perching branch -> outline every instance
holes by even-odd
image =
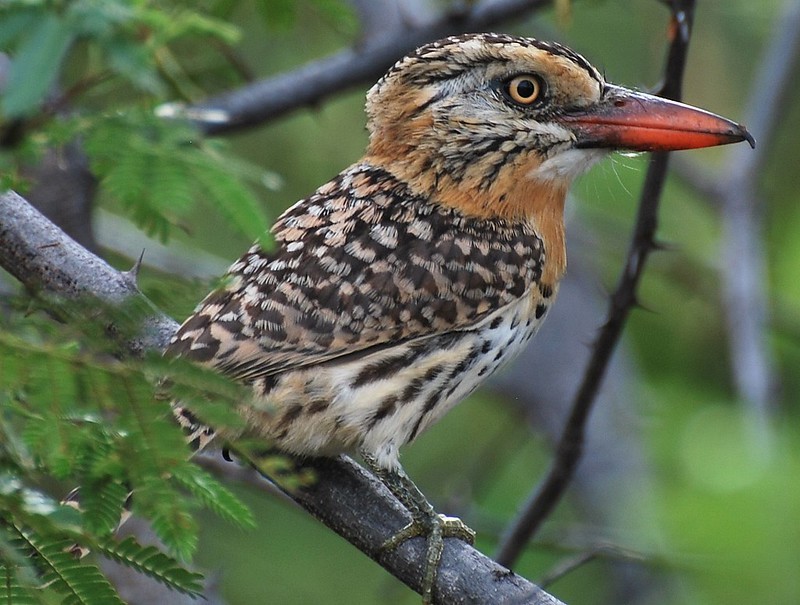
[[[360,45],[311,62],[296,70],[261,80],[187,108],[174,105],[162,106],[162,115],[185,112],[207,134],[213,135],[229,133],[253,126],[300,108],[318,105],[334,94],[380,77],[397,59],[424,43],[453,34],[486,30],[500,23],[544,7],[550,4],[550,0],[485,0],[472,4],[464,4],[444,12],[431,21],[419,25],[406,23],[406,27],[372,36],[368,31]]]
[[[606,321],[596,341],[581,385],[574,399],[569,416],[556,448],[556,452],[547,475],[532,491],[521,511],[502,537],[496,556],[497,561],[510,567],[518,558],[524,547],[562,498],[571,481],[582,455],[587,422],[610,361],[630,312],[637,304],[636,292],[649,254],[658,247],[654,238],[658,220],[658,209],[667,171],[668,154],[661,152],[652,154],[641,195],[635,228],[623,272],[611,297]],[[665,67],[661,96],[679,101],[694,11],[694,0],[673,0],[669,3],[673,14],[670,26],[671,40]]]
[[[140,354],[144,349],[164,350],[178,324],[157,309],[138,291],[130,274],[121,273],[77,244],[17,194],[7,192],[0,195],[0,264],[30,290],[50,300],[90,299],[101,305],[83,305],[92,308],[106,306],[147,309],[141,329],[127,344],[129,354]],[[347,457],[321,459],[303,462],[317,475],[317,481],[309,488],[290,496],[302,507],[376,561],[388,571],[418,592],[421,588],[421,561],[425,560],[424,540],[410,540],[391,552],[379,553],[378,546],[410,520],[407,512],[381,483]],[[502,567],[470,546],[458,540],[447,539],[434,593],[438,603],[487,603],[510,602],[538,605],[559,605],[560,601],[525,579]],[[109,317],[99,314],[94,318],[114,333]]]
[[[159,312],[149,301],[140,294],[135,284],[135,272],[123,273],[112,268],[104,261],[78,244],[15,192],[5,192],[0,197],[0,265],[16,278],[30,291],[46,298],[56,296],[62,300],[79,301],[87,298],[102,304],[86,305],[68,305],[72,314],[83,307],[88,317],[107,326],[111,319],[102,315],[103,306],[118,307],[124,304],[141,318],[141,327],[137,334],[132,334],[125,344],[131,353],[137,355],[148,349],[163,349],[178,326],[177,322]]]

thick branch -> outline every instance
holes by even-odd
[[[287,73],[261,80],[189,108],[187,112],[207,134],[224,134],[253,126],[300,108],[318,105],[332,95],[368,81],[375,81],[400,57],[422,44],[449,35],[491,28],[497,24],[548,5],[551,0],[485,0],[471,6],[443,13],[433,21],[389,32],[381,36],[367,36],[361,46],[344,50]],[[205,120],[204,116],[225,116],[224,120]]]
[[[136,288],[131,277],[118,271],[74,242],[16,193],[6,192],[0,196],[0,264],[32,291],[68,299],[88,297],[108,305],[119,306],[137,302],[150,310],[142,335],[131,346],[131,353],[139,353],[143,347],[163,351],[178,325],[147,301]],[[318,479],[312,487],[291,497],[301,506],[415,590],[421,587],[421,561],[425,560],[423,540],[411,540],[391,552],[379,553],[377,546],[409,521],[408,514],[381,483],[348,458],[310,460],[306,465],[316,472]],[[448,539],[434,593],[439,603],[484,603],[515,602],[538,605],[559,605],[559,601],[525,579],[507,570],[461,541]]]
[[[70,311],[82,310],[84,315],[93,314],[98,321],[107,322],[108,318],[101,317],[103,305],[115,307],[125,304],[142,319],[139,331],[125,342],[133,354],[138,354],[147,349],[163,349],[177,328],[177,323],[159,312],[138,291],[133,273],[121,273],[78,244],[19,195],[11,191],[0,194],[0,265],[31,291],[44,296],[54,295],[74,302],[88,297],[103,304],[90,306],[70,305]]]
[[[500,563],[510,566],[516,561],[525,546],[562,498],[570,483],[582,455],[587,422],[613,353],[618,343],[628,316],[637,303],[636,293],[648,256],[656,247],[654,239],[658,218],[658,209],[667,171],[668,155],[662,152],[652,155],[642,190],[635,229],[624,269],[610,302],[606,321],[596,341],[582,382],[573,402],[570,414],[556,449],[556,454],[546,477],[532,491],[522,510],[503,536],[496,557]],[[673,34],[665,68],[664,84],[661,95],[679,101],[694,9],[694,0],[674,0],[671,4],[673,10],[672,21]]]

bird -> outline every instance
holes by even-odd
[[[445,536],[471,541],[475,533],[458,519],[439,515],[402,469],[398,453],[528,345],[553,303],[566,268],[564,204],[571,181],[614,150],[653,151],[707,147],[753,139],[743,126],[708,112],[610,83],[581,55],[561,44],[502,34],[482,33],[454,36],[423,45],[395,63],[366,94],[368,143],[363,157],[281,214],[272,228],[275,248],[267,251],[257,242],[231,266],[225,278],[180,326],[166,353],[211,367],[251,387],[252,396],[238,406],[248,436],[261,438],[278,450],[301,457],[360,453],[366,465],[409,510],[412,521],[383,544],[390,549],[417,535],[428,540],[422,580],[423,603],[431,603]],[[225,439],[237,438],[213,427]]]

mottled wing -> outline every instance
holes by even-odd
[[[382,169],[363,164],[355,165],[285,212],[273,229],[279,249],[267,254],[256,245],[231,267],[226,285],[208,296],[178,330],[168,352],[218,367],[236,378],[247,381],[293,369],[326,362],[425,336],[469,328],[491,313],[521,297],[540,276],[543,258],[541,242],[529,227],[497,219],[473,219],[413,195],[404,184]]]

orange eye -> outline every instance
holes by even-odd
[[[540,78],[534,75],[521,75],[515,77],[508,82],[506,86],[507,93],[511,100],[522,105],[530,105],[539,98],[542,90],[542,84]]]

